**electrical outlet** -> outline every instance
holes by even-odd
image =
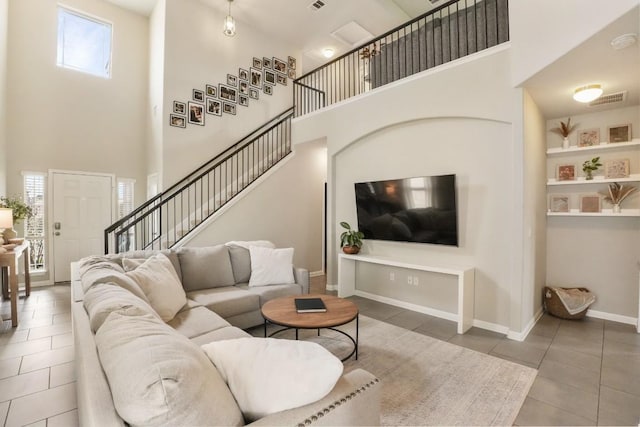
[[[413,283],[412,276],[408,276],[407,283],[410,285],[414,284]]]
[[[414,286],[418,286],[419,282],[419,280],[418,276],[414,276],[413,282]]]
[[[390,272],[389,275],[390,282],[391,281],[395,281],[395,274],[394,272]]]

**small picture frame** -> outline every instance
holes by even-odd
[[[192,97],[194,101],[200,102],[204,102],[204,92],[200,90],[194,89],[193,89],[192,93]]]
[[[217,87],[213,85],[209,85],[207,84],[205,88],[207,97],[211,97],[216,98],[217,96]]]
[[[273,57],[273,70],[274,70],[281,73],[286,73],[287,67],[287,63],[284,61],[275,57]]]
[[[263,72],[258,69],[252,68],[250,68],[250,85],[259,89],[263,88],[262,87],[262,73]]]
[[[231,103],[225,102],[223,102],[223,112],[227,114],[236,115],[236,105]]]
[[[610,160],[605,162],[605,168],[604,170],[606,179],[628,178],[630,174],[630,159],[617,159],[615,160]]]
[[[254,57],[253,60],[252,64],[253,68],[255,68],[261,70],[262,68],[262,61],[260,58]]]
[[[568,195],[552,194],[549,201],[549,212],[569,212],[570,198]]]
[[[283,74],[277,73],[276,75],[276,79],[277,83],[286,86],[287,84],[287,76]]]
[[[239,90],[240,94],[244,95],[248,95],[249,93],[249,83],[248,81],[240,80],[239,83]]]
[[[237,102],[237,89],[226,85],[220,84],[219,85],[219,99],[235,103]]]
[[[582,130],[578,132],[578,146],[581,147],[595,146],[600,144],[600,130],[597,128],[592,129]]]
[[[238,78],[236,76],[229,74],[227,74],[227,85],[234,87],[237,87],[237,82]]]
[[[183,115],[187,114],[186,113],[186,104],[182,102],[174,101],[173,104],[173,113]]]
[[[186,117],[180,115],[170,114],[170,126],[182,128],[186,128]]]
[[[580,195],[580,212],[587,213],[596,213],[601,212],[601,199],[600,195],[596,194],[590,194],[586,195]]]
[[[291,56],[288,56],[288,68],[291,70],[296,70],[296,58]]]
[[[265,83],[263,89],[264,93],[267,95],[272,95],[273,93],[273,87],[275,86]]]
[[[189,112],[188,121],[189,123],[204,126],[205,115],[204,110],[204,105],[199,103],[191,102],[191,100],[188,104],[188,108]]]
[[[296,78],[296,70],[291,68],[289,68],[288,73],[288,78],[293,80],[294,79]]]
[[[249,71],[245,69],[241,68],[239,68],[238,76],[239,80],[243,80],[248,81],[249,79]]]
[[[258,100],[259,98],[259,90],[258,90],[254,88],[249,88],[249,97],[252,99]]]
[[[631,124],[624,124],[622,125],[609,126],[607,130],[609,143],[613,143],[626,142],[631,141],[631,135],[632,137],[631,128]]]
[[[222,116],[222,105],[221,101],[213,98],[207,98],[206,101],[206,113],[218,116]]]
[[[239,95],[239,105],[246,107],[250,106],[249,105],[249,100],[248,96],[244,95]]]
[[[272,61],[270,58],[264,57],[263,56],[262,64],[264,69],[271,69],[272,67]]]
[[[576,172],[576,164],[563,164],[557,166],[557,172],[556,176],[558,181],[570,181],[575,180],[577,175]]]
[[[266,70],[263,70],[263,74],[264,82],[267,83],[274,85],[276,84],[276,73],[272,71],[268,70],[264,69]]]

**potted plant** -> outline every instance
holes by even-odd
[[[364,236],[362,232],[352,229],[350,225],[346,222],[340,222],[341,227],[343,227],[346,231],[343,232],[340,237],[341,241],[341,247],[344,253],[351,254],[357,254],[360,250]]]
[[[571,126],[571,120],[572,119],[568,118],[566,123],[561,121],[560,122],[560,127],[552,128],[551,131],[560,135],[563,137],[563,148],[565,149],[569,148],[569,142],[568,137],[575,129],[576,125]]]
[[[14,225],[20,221],[29,218],[33,216],[33,209],[28,205],[19,197],[15,196],[10,197],[2,196],[0,199],[0,207],[12,209],[12,216]],[[17,234],[12,228],[10,229],[5,229],[4,234],[4,239],[7,240],[16,238]]]
[[[615,182],[608,185],[608,194],[604,194],[604,200],[612,204],[613,213],[620,213],[621,211],[620,205],[622,201],[637,190],[637,188],[633,186],[629,186]]]
[[[585,161],[582,166],[582,169],[585,174],[585,179],[587,180],[591,180],[594,178],[593,177],[592,173],[597,170],[602,165],[599,161],[600,157],[596,157],[592,159]]]

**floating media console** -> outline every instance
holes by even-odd
[[[457,313],[453,315],[458,324],[457,333],[462,334],[472,327],[474,316],[474,294],[475,268],[442,267],[409,263],[390,258],[371,255],[355,255],[339,254],[338,279],[339,286],[338,291],[338,296],[343,297],[351,296],[357,293],[355,286],[356,280],[356,262],[362,262],[443,274],[453,275],[457,277],[458,290]],[[389,303],[408,308],[409,304],[394,300]],[[438,315],[430,311],[429,314]]]

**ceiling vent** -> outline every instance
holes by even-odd
[[[312,11],[317,11],[323,7],[325,6],[325,2],[321,0],[317,0],[309,5],[308,8]]]
[[[373,38],[373,34],[372,34],[354,21],[352,21],[332,32],[330,34],[335,38],[346,44],[346,45],[355,47]]]
[[[624,102],[626,99],[627,91],[624,91],[615,93],[603,95],[588,104],[589,107],[593,107],[602,105],[606,105]]]

